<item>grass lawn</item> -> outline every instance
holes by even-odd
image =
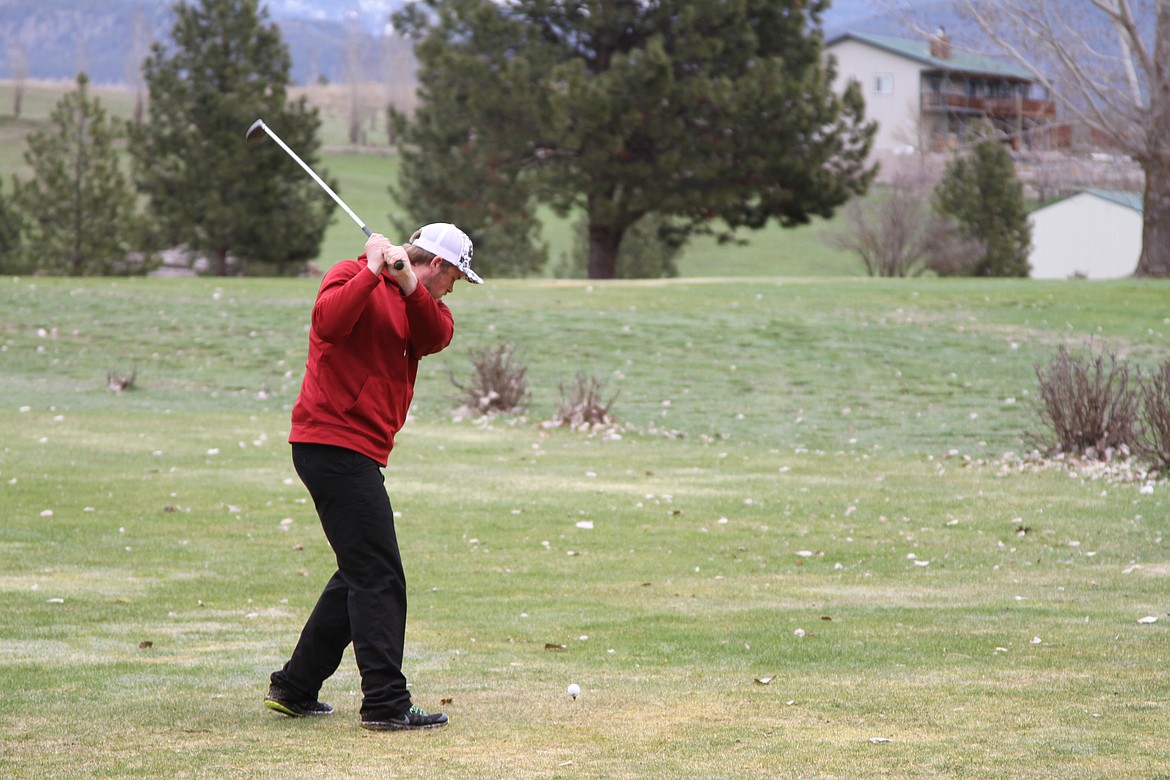
[[[7,777],[728,777],[1167,777],[1170,628],[1167,483],[1101,478],[1090,469],[1019,469],[1010,456],[1033,423],[1034,364],[1097,338],[1144,367],[1170,358],[1170,309],[1164,283],[757,278],[659,283],[495,282],[451,296],[458,330],[453,348],[422,363],[415,407],[386,471],[412,594],[406,668],[418,704],[450,713],[450,727],[426,734],[371,734],[358,728],[359,683],[351,655],[321,694],[338,708],[332,719],[286,720],[262,709],[267,674],[283,661],[332,566],[330,552],[290,463],[285,437],[303,363],[314,280],[0,279],[0,591],[0,773]],[[468,348],[515,342],[528,364],[534,399],[523,420],[455,421],[448,373],[469,374]],[[607,380],[623,428],[615,436],[544,429],[563,383],[579,371]],[[136,370],[136,389],[117,395],[105,389],[106,372]]]

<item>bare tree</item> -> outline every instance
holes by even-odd
[[[1067,115],[1138,162],[1145,172],[1143,250],[1135,275],[1170,278],[1170,0],[958,0],[959,12],[979,26],[999,50],[1029,70],[1061,105]]]
[[[364,112],[362,55],[364,48],[364,34],[361,29],[356,13],[351,13],[347,21],[345,40],[345,78],[348,89],[348,137],[351,145],[357,146],[363,142],[362,124]]]
[[[149,52],[151,41],[151,33],[146,15],[141,6],[135,3],[131,23],[131,40],[124,63],[124,71],[127,83],[135,93],[132,121],[140,125],[144,118],[146,105],[146,98],[141,69],[143,61]]]
[[[876,277],[897,277],[918,276],[930,269],[944,276],[968,274],[985,252],[981,242],[963,240],[953,221],[937,213],[931,205],[931,182],[929,177],[901,174],[896,176],[890,187],[877,189],[864,198],[855,198],[845,209],[842,227],[828,238],[836,248],[856,253],[865,265],[868,275]]]
[[[13,83],[13,116],[18,119],[21,117],[23,100],[27,84],[28,70],[28,60],[27,51],[22,41],[15,37],[10,43],[9,54],[9,62],[10,72]]]

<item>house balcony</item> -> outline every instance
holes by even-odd
[[[965,114],[998,118],[1013,118],[1020,117],[1043,121],[1055,120],[1056,114],[1055,101],[1018,97],[989,97],[931,92],[924,92],[921,97],[922,113]]]

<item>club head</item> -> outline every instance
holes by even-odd
[[[259,140],[265,135],[266,127],[262,119],[257,119],[250,127],[246,134],[246,143],[254,143]]]

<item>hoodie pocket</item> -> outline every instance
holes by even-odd
[[[401,427],[403,414],[402,409],[404,396],[407,391],[402,383],[384,377],[369,375],[365,380],[355,400],[345,411],[345,416],[350,425],[370,432],[379,438],[390,438]]]

